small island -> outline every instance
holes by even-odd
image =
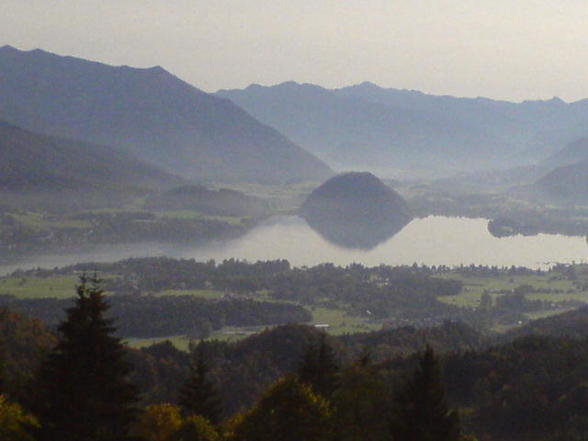
[[[409,208],[403,198],[395,191],[387,186],[373,174],[366,172],[349,172],[333,177],[314,190],[307,198],[300,210],[300,214],[314,230],[327,240],[343,247],[361,249],[370,249],[385,241],[400,231],[412,218]]]

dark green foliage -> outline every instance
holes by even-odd
[[[338,386],[338,374],[341,367],[334,350],[327,341],[327,337],[323,336],[319,342],[314,342],[308,349],[297,372],[301,382],[305,383],[311,386],[314,392],[324,397],[329,398]]]
[[[330,264],[323,264],[308,268],[292,268],[287,260],[263,261],[252,263],[231,259],[218,263],[213,261],[198,262],[193,259],[178,259],[159,257],[129,259],[114,263],[102,264],[96,263],[80,264],[52,271],[42,270],[28,273],[41,277],[53,274],[69,274],[73,271],[95,271],[115,273],[116,277],[107,280],[106,290],[120,294],[154,292],[170,289],[213,289],[219,291],[228,291],[238,296],[244,293],[249,297],[265,290],[274,300],[288,300],[292,303],[308,305],[336,304],[344,306],[352,315],[381,319],[387,318],[391,327],[406,325],[408,321],[430,325],[432,316],[439,323],[448,318],[459,318],[470,313],[460,308],[439,301],[438,297],[458,294],[462,288],[462,281],[433,277],[448,270],[441,268],[412,266],[392,267],[383,265],[371,268],[357,264],[341,267]],[[271,310],[288,312],[300,307],[282,304],[280,308],[273,306]],[[141,298],[138,303],[157,303],[166,301]],[[288,322],[305,320],[289,318]],[[140,324],[144,327],[147,320],[141,320]],[[251,306],[246,303],[240,307]],[[279,319],[270,323],[277,324]]]
[[[124,337],[136,337],[140,338],[163,337],[182,334],[197,338],[204,338],[209,336],[211,330],[216,330],[225,326],[250,326],[273,325],[311,321],[312,315],[305,309],[298,305],[238,298],[210,300],[188,295],[182,296],[126,296],[118,295],[109,300],[112,307],[109,316],[120,317],[117,335]],[[6,304],[12,309],[38,318],[49,324],[54,324],[63,318],[63,309],[72,304],[70,299],[43,298],[39,299],[17,299],[4,295],[0,300],[0,304]]]
[[[77,291],[76,304],[67,310],[67,319],[58,327],[59,342],[43,365],[35,388],[37,392],[33,405],[33,410],[42,425],[37,435],[40,441],[82,440],[87,441],[122,441],[128,439],[127,430],[135,415],[134,404],[137,400],[137,390],[127,379],[132,370],[125,360],[125,347],[112,335],[115,330],[111,320],[103,318],[108,307],[97,280],[82,276]]]
[[[460,434],[460,425],[457,411],[449,411],[442,382],[439,362],[431,347],[429,345],[420,359],[418,367],[412,376],[402,386],[395,396],[392,410],[391,431],[393,441],[458,441]]]
[[[369,356],[365,355],[342,371],[340,377],[340,386],[332,396],[331,400],[334,410],[334,420],[335,440],[340,441],[372,441],[387,440],[389,436],[389,427],[387,419],[382,417],[383,410],[389,408],[389,388],[376,366],[370,362]]]
[[[178,349],[169,341],[165,341],[140,350],[128,350],[128,358],[133,367],[131,378],[132,383],[136,384],[142,392],[142,401],[147,404],[164,403],[171,403],[177,400],[178,391],[183,382],[188,378],[190,365],[190,355]]]
[[[54,335],[40,322],[4,308],[0,308],[0,362],[3,364],[2,368],[3,392],[7,393],[12,398],[21,402],[27,401],[29,395],[25,386],[31,379],[33,372],[37,371],[43,359],[55,344]]]
[[[180,390],[178,402],[185,413],[189,415],[198,415],[204,417],[214,424],[219,424],[222,412],[222,405],[220,395],[215,383],[211,378],[210,373],[210,369],[205,359],[205,355],[197,347],[195,351],[189,377]]]
[[[311,388],[292,377],[284,377],[268,389],[255,406],[246,413],[242,417],[235,425],[232,441],[326,441],[331,439],[331,426],[330,421],[331,411],[326,400],[312,392]]]

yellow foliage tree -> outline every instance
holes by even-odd
[[[175,435],[175,441],[220,441],[221,438],[214,425],[207,419],[199,415],[190,415],[183,421],[182,425]]]
[[[331,411],[327,401],[319,395],[315,394],[309,386],[300,382],[296,377],[287,377],[280,380],[269,389],[252,409],[234,420],[230,438],[234,441],[320,441],[329,440],[331,436]]]
[[[5,441],[33,441],[32,437],[26,430],[27,427],[38,427],[38,423],[34,417],[28,414],[16,403],[10,403],[4,395],[0,395],[0,440]]]
[[[180,407],[165,403],[148,406],[145,410],[139,417],[133,428],[133,434],[145,441],[175,441],[175,435],[182,425],[183,422]]]

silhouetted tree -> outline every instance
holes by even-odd
[[[313,391],[325,397],[330,397],[337,387],[340,368],[335,352],[331,346],[327,341],[326,336],[322,336],[319,342],[311,345],[305,354],[303,359],[297,371],[300,381],[311,386]]]
[[[378,370],[371,362],[368,354],[365,354],[353,364],[342,371],[338,388],[334,393],[331,399],[334,409],[334,420],[335,440],[340,441],[372,441],[383,440],[388,437],[388,421],[382,417],[382,410],[389,408],[390,396],[387,385],[383,380]]]
[[[66,319],[58,326],[59,342],[42,366],[36,386],[37,394],[34,398],[33,409],[41,426],[37,434],[38,441],[82,440],[87,441],[123,441],[128,439],[128,428],[135,416],[136,388],[127,380],[132,368],[125,360],[125,349],[120,340],[112,335],[115,330],[110,319],[103,317],[108,307],[96,277],[90,278],[81,276],[75,305],[67,310]]]
[[[413,375],[400,389],[394,398],[393,413],[391,423],[392,441],[455,441],[459,439],[461,430],[457,411],[449,411],[444,388],[441,381],[440,367],[439,362],[430,346],[428,346],[419,361],[419,365]]]
[[[189,377],[180,390],[178,402],[185,413],[189,415],[199,415],[207,419],[214,424],[219,424],[222,412],[222,405],[219,392],[214,382],[210,377],[210,368],[205,359],[205,355],[197,347],[195,351]]]

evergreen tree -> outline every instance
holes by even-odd
[[[440,367],[439,362],[429,345],[419,361],[419,365],[412,377],[407,380],[395,397],[391,425],[392,441],[457,441],[460,437],[460,425],[457,411],[449,411],[447,403],[445,393],[441,380]]]
[[[5,358],[2,344],[0,342],[0,395],[4,393],[5,383],[4,385],[5,379]]]
[[[339,387],[332,396],[331,400],[334,410],[334,417],[335,439],[339,441],[373,441],[387,439],[389,431],[388,421],[381,417],[382,409],[389,408],[390,395],[387,391],[387,386],[377,369],[370,361],[367,354],[341,372]]]
[[[207,419],[214,424],[219,424],[222,413],[222,407],[220,395],[214,382],[210,377],[210,368],[200,347],[197,347],[194,354],[189,377],[180,390],[178,402],[186,414],[191,415],[199,415]]]
[[[42,366],[36,385],[37,394],[34,398],[33,408],[41,427],[37,434],[38,441],[123,441],[128,439],[128,428],[135,416],[136,388],[127,380],[132,368],[125,360],[125,349],[120,340],[112,335],[115,330],[110,319],[103,317],[109,307],[105,300],[96,277],[81,276],[75,305],[66,310],[66,319],[58,326],[59,342]]]
[[[318,344],[312,344],[307,351],[298,369],[297,373],[300,381],[311,386],[313,391],[325,397],[329,398],[336,389],[338,384],[338,378],[340,367],[335,352],[327,341],[326,336],[322,336]]]

